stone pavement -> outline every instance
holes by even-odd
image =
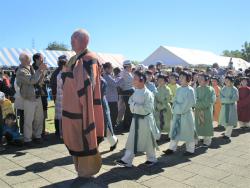
[[[154,187],[158,188],[163,187],[177,188],[188,187],[211,187],[215,188],[220,187],[241,187],[245,188],[250,187],[250,129],[245,130],[235,129],[230,143],[220,138],[221,130],[217,129],[215,133],[215,137],[211,148],[198,147],[194,156],[190,157],[185,157],[181,155],[186,147],[180,146],[177,153],[168,157],[162,155],[162,150],[166,149],[168,145],[164,140],[164,136],[160,145],[160,151],[157,151],[157,156],[159,160],[158,164],[151,167],[147,167],[141,164],[145,161],[145,155],[140,154],[134,159],[134,168],[123,168],[115,165],[113,161],[120,158],[124,152],[124,147],[127,137],[127,133],[118,135],[119,141],[118,148],[112,152],[108,152],[109,148],[107,142],[103,142],[100,148],[103,160],[103,165],[100,172],[94,177],[88,180],[76,179],[76,175],[72,161],[64,145],[60,143],[51,135],[41,148],[24,149],[26,148],[10,148],[4,153],[0,155],[0,188],[15,187],[22,187],[26,188],[33,187],[91,187],[91,188],[108,187],[130,188],[137,187]]]

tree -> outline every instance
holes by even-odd
[[[54,50],[65,51],[69,51],[68,47],[66,47],[68,46],[62,43],[59,43],[55,41],[50,43],[49,43],[47,48],[45,49],[48,50]]]
[[[245,42],[242,46],[241,52],[242,52],[243,59],[247,60],[246,61],[250,62],[250,42]]]
[[[250,43],[246,41],[242,46],[242,49],[240,50],[236,50],[228,51],[230,50],[225,50],[222,52],[224,56],[232,57],[241,58],[249,62],[250,62]]]

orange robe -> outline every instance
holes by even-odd
[[[220,88],[221,87],[217,86],[212,87],[214,88],[216,96],[216,101],[214,105],[214,121],[218,122],[219,118],[219,116],[221,108],[220,93]]]
[[[98,151],[98,145],[104,136],[104,124],[103,111],[101,103],[100,72],[99,63],[95,54],[84,50],[77,58],[74,64],[69,68],[67,72],[62,73],[63,87],[63,96],[62,105],[63,109],[62,114],[62,130],[64,143],[72,156],[74,160],[75,166],[79,176],[86,177],[92,176],[99,171],[101,165],[100,159],[100,155]]]

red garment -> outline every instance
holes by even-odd
[[[238,119],[239,121],[244,122],[250,122],[250,87],[240,87],[239,90],[239,100],[237,105]]]

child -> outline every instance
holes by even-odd
[[[210,86],[208,86],[209,79],[209,75],[203,73],[198,76],[199,87],[195,89],[196,93],[195,117],[195,124],[196,132],[198,137],[201,136],[204,138],[203,145],[206,146],[210,146],[212,141],[211,137],[213,136],[213,106],[215,102],[216,98],[214,89]]]
[[[5,94],[2,92],[0,92],[0,104],[2,111],[2,116],[4,120],[7,115],[8,114],[12,113],[13,114],[14,112],[11,101],[9,99],[5,98]]]
[[[192,77],[191,73],[184,71],[183,70],[180,74],[180,81],[181,87],[177,89],[176,94],[176,96],[173,102],[173,119],[170,132],[170,139],[171,139],[169,147],[170,148],[163,152],[167,155],[171,155],[172,154],[176,151],[177,147],[179,141],[183,141],[186,142],[186,152],[184,153],[185,157],[193,154],[195,149],[194,130],[195,126],[194,123],[194,119],[193,115],[192,108],[195,104],[195,98],[194,89],[190,86],[189,85],[190,82]]]
[[[169,133],[170,131],[170,124],[172,116],[172,112],[170,103],[172,98],[172,93],[169,87],[166,85],[167,81],[168,80],[166,75],[160,74],[158,77],[158,82],[157,80],[158,85],[158,89],[157,87],[158,92],[155,95],[155,116],[156,124],[159,130],[162,131]]]
[[[250,87],[247,86],[249,78],[247,77],[242,77],[241,80],[241,87],[239,89],[239,100],[237,104],[237,108],[239,124],[241,128],[243,128],[250,127],[250,114],[249,116],[250,108]]]
[[[230,139],[232,133],[233,127],[235,127],[237,126],[238,118],[236,104],[237,100],[238,102],[239,96],[238,90],[235,86],[234,88],[234,82],[235,78],[233,76],[229,75],[225,77],[225,85],[222,89],[220,93],[220,97],[222,105],[221,112],[219,117],[219,121],[221,125],[225,126],[226,132],[225,130],[225,134],[222,138],[226,139]]]
[[[180,84],[177,84],[178,79],[179,81],[179,77],[178,73],[175,72],[171,73],[171,74],[169,78],[169,82],[168,86],[170,89],[172,93],[172,98],[171,103],[173,102],[175,95],[176,97],[176,92],[177,88],[181,87],[178,85]]]
[[[155,151],[157,147],[156,139],[159,139],[160,133],[155,124],[153,115],[154,107],[154,98],[152,93],[145,87],[146,77],[143,73],[137,71],[134,73],[133,84],[136,89],[134,93],[129,99],[130,109],[133,114],[133,117],[129,134],[126,145],[126,150],[124,155],[121,160],[116,160],[116,164],[127,167],[132,167],[132,162],[134,157],[137,152],[146,152],[147,160],[145,164],[149,166],[154,165],[157,161]]]
[[[4,122],[5,122],[3,126],[3,135],[5,136],[8,143],[9,144],[18,146],[22,146],[23,144],[23,138],[19,132],[19,129],[16,122],[16,116],[13,114],[8,114],[5,119]]]
[[[212,81],[212,85],[215,91],[216,96],[216,100],[214,106],[214,111],[213,115],[214,115],[213,121],[218,125],[219,120],[219,116],[221,109],[220,93],[221,88],[220,88],[218,84],[219,84],[219,79],[217,77],[213,77],[211,81]]]

